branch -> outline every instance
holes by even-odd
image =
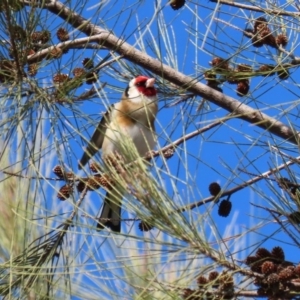
[[[218,198],[225,197],[223,196],[228,196],[249,186],[261,180],[262,179],[266,178],[272,174],[276,173],[285,168],[296,163],[300,164],[300,156],[297,157],[289,161],[284,163],[277,167],[265,172],[260,175],[253,178],[247,181],[242,184],[230,189],[223,192],[218,195]],[[216,197],[215,196],[211,196],[192,204],[185,206],[178,210],[178,211],[183,212],[187,210],[190,210],[203,205],[210,202],[214,201]]]
[[[190,92],[200,96],[230,112],[236,117],[242,119],[263,129],[281,138],[298,145],[299,134],[290,127],[285,125],[281,122],[257,110],[250,107],[231,97],[225,95],[199,82],[197,78],[193,78],[175,70],[159,61],[136,49],[132,46],[101,27],[93,24],[68,8],[58,1],[51,0],[49,3],[43,5],[42,8],[49,10],[85,34],[91,39],[96,40],[102,46],[106,47],[122,56],[126,59],[150,71],[168,81],[185,89]]]

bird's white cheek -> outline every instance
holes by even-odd
[[[131,89],[129,92],[129,101],[136,104],[145,103],[153,103],[157,101],[157,96],[146,96],[142,94],[136,89]]]

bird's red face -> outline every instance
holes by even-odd
[[[148,97],[156,96],[157,92],[154,86],[155,80],[154,78],[149,78],[145,76],[137,76],[134,81],[134,85],[140,93]]]

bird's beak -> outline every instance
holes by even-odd
[[[155,78],[149,78],[146,82],[146,88],[149,88],[154,86],[155,82]]]

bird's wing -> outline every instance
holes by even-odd
[[[103,116],[92,137],[87,147],[86,148],[84,153],[79,163],[79,169],[81,169],[89,160],[92,157],[102,148],[103,141],[105,136],[106,130],[108,126],[111,121],[111,116],[113,108],[114,110],[114,105],[111,105]]]

